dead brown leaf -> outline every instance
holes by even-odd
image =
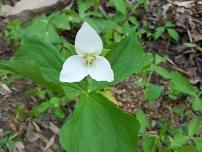
[[[54,134],[59,135],[59,133],[60,129],[54,124],[51,122],[49,124],[49,128]]]
[[[53,135],[47,143],[46,147],[43,149],[43,152],[46,152],[55,142],[55,135]]]
[[[0,82],[0,95],[6,96],[11,94],[12,92],[7,85]]]

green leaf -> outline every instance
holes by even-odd
[[[188,128],[188,135],[191,136],[195,135],[200,129],[201,127],[201,119],[199,118],[194,118],[190,123],[189,121]]]
[[[78,0],[77,2],[78,4],[79,10],[79,14],[82,18],[83,17],[85,16],[85,12],[91,7],[95,5],[97,3],[96,0]]]
[[[22,33],[22,38],[30,36],[36,37],[40,37],[40,38],[53,43],[57,43],[60,42],[60,38],[57,32],[56,31],[55,27],[53,25],[50,21],[49,18],[43,15],[44,16],[41,16],[36,18],[31,22],[22,30],[21,35]]]
[[[59,52],[60,51],[49,42],[45,40],[38,37],[25,37],[22,42],[22,43],[21,47],[20,47],[12,58],[12,60],[28,61],[33,63],[34,64],[38,65],[44,69],[44,71],[49,72],[51,72],[51,76],[50,74],[47,74],[47,79],[52,77],[53,78],[52,74],[54,73],[55,74],[54,76],[55,82],[58,82],[59,71],[61,70],[62,65],[64,61],[64,59]]]
[[[173,139],[171,139],[171,147],[176,148],[176,147],[180,147],[187,143],[189,141],[190,137],[185,135],[175,135]]]
[[[175,27],[173,23],[169,21],[166,21],[165,27],[166,26],[168,28],[174,28]]]
[[[157,147],[158,145],[157,146],[158,142],[158,138],[157,137],[147,136],[143,136],[142,143],[143,148],[144,152],[156,152]]]
[[[69,16],[64,13],[56,12],[57,13],[53,13],[50,17],[49,15],[50,21],[51,23],[59,29],[66,30],[70,30],[70,23]]]
[[[172,152],[170,148],[162,148],[161,152]]]
[[[126,113],[122,111],[118,108],[106,98],[99,94],[85,94],[87,95],[82,95],[80,100],[77,104],[74,112],[71,118],[64,125],[61,130],[60,135],[60,142],[64,149],[71,152],[121,152],[125,151],[130,152],[136,152],[137,142],[137,133],[139,128],[139,124],[137,120],[133,116]]]
[[[171,38],[175,40],[176,41],[178,41],[180,37],[179,35],[176,31],[176,30],[172,28],[168,28],[167,30]]]
[[[61,87],[53,82],[51,82],[51,79],[47,80],[46,79],[41,69],[38,65],[34,65],[34,64],[28,61],[12,60],[8,61],[0,61],[0,68],[8,70],[16,73],[27,77],[31,79],[40,85],[49,89],[53,91],[62,92],[63,92]]]
[[[196,96],[199,90],[197,90],[199,89],[191,85],[189,81],[183,76],[180,73],[176,72],[171,72],[170,75],[170,88],[171,90],[175,90],[179,92],[181,92],[187,94],[191,96]]]
[[[193,139],[195,140],[194,141],[196,145],[197,150],[200,152],[202,152],[202,138],[201,137],[197,137]]]
[[[183,147],[177,148],[176,147],[175,152],[199,152],[196,148],[195,146],[188,145]]]
[[[161,76],[167,79],[170,79],[170,72],[163,68],[159,66],[155,65],[152,64],[149,68],[149,71],[154,71]]]
[[[193,110],[202,112],[202,99],[200,98],[196,98],[192,100],[192,106]]]
[[[126,13],[126,2],[125,4],[124,0],[111,0],[111,1],[115,6],[117,10],[118,11],[125,15]]]
[[[77,23],[81,24],[83,20],[81,17],[80,15],[79,17],[79,14],[73,10],[71,9],[65,9],[64,12],[68,17],[68,21],[72,23],[73,24],[79,24]]]
[[[156,41],[160,36],[161,38],[161,36],[164,32],[165,31],[165,27],[159,27],[155,29],[154,38]]]
[[[37,116],[39,116],[48,110],[50,106],[49,107],[49,102],[47,101],[42,103],[37,107],[34,107],[30,114],[31,114],[31,116],[39,117]]]
[[[53,108],[53,113],[56,118],[61,119],[65,118],[65,113],[59,108],[55,108],[54,110]]]
[[[64,116],[65,116],[63,111],[61,110],[59,106],[60,106],[61,102],[62,102],[60,98],[54,97],[51,98],[51,99],[47,101],[42,103],[38,106],[33,108],[32,112],[31,113],[32,116],[36,116],[37,117],[41,115],[47,111],[48,109],[52,109],[54,116],[58,118],[64,118]]]
[[[10,21],[7,25],[6,27],[7,29],[5,32],[6,37],[15,41],[20,39],[21,32],[22,28],[22,22],[19,20],[12,20],[14,21]]]
[[[159,98],[164,89],[164,87],[156,84],[152,84],[151,83],[147,84],[146,88],[144,94],[145,92],[145,100],[146,100],[150,101],[155,100]]]
[[[87,92],[88,88],[87,89],[88,83],[86,80],[84,80],[78,83],[63,83],[62,87],[65,93],[66,98],[69,100],[74,100],[78,98],[78,96],[85,92]]]
[[[108,60],[109,61],[114,72],[115,78],[114,82],[110,83],[104,82],[100,82],[92,81],[90,85],[90,90],[93,91],[103,88],[108,85],[114,84],[126,78],[132,74],[138,72],[140,72],[142,69],[150,64],[152,60],[152,56],[153,55],[144,53],[144,50],[141,45],[136,36],[136,34],[133,30],[133,32],[130,32],[129,36],[128,36],[120,42],[119,43],[115,43],[108,48],[112,50],[105,56]]]
[[[163,57],[157,54],[156,55],[155,53],[154,58],[155,65],[157,65],[163,62],[167,62],[165,61],[169,58],[167,56],[163,56]]]
[[[107,29],[114,29],[114,28],[116,25],[116,23],[110,20],[108,20],[100,18],[87,18],[86,20],[97,32],[101,32],[107,34],[105,33]],[[101,23],[103,24],[100,24]]]
[[[146,116],[144,112],[141,110],[139,110],[136,115],[136,117],[140,124],[140,128],[139,132],[143,134],[145,131],[149,126],[149,120]]]
[[[27,77],[33,80],[44,87],[45,87],[54,91],[64,93],[68,96],[67,97],[71,99],[74,98],[81,93],[83,88],[81,87],[79,83],[73,83],[69,84],[67,83],[61,84],[59,81],[59,74],[63,64],[64,60],[64,59],[59,52],[59,50],[46,40],[39,37],[25,37],[22,42],[22,46],[18,49],[15,55],[8,61],[1,61],[0,64],[0,68],[3,68],[9,70]],[[70,92],[69,94],[67,93]]]

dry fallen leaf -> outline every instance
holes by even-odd
[[[25,135],[29,142],[33,142],[39,139],[37,138],[39,137],[33,136],[34,132],[34,127],[32,123],[30,121],[29,123],[26,130],[26,135]]]
[[[0,95],[7,96],[5,95],[10,95],[12,92],[7,85],[0,82]]]
[[[33,121],[32,123],[36,130],[38,132],[42,133],[41,129],[39,129],[41,128],[37,125],[38,124]]]
[[[17,128],[15,123],[10,123],[10,127],[13,132],[17,132]]]
[[[191,34],[194,41],[195,42],[201,41],[202,39],[202,34],[200,33],[194,32]]]
[[[4,129],[0,128],[0,138],[2,138],[4,134],[3,130]]]
[[[55,142],[55,135],[53,135],[47,143],[45,149],[44,147],[43,152],[46,152]]]
[[[0,14],[0,16],[5,16],[3,17],[15,15],[20,13],[24,11],[31,10],[41,9],[42,8],[51,6],[57,3],[60,0],[22,0],[18,2],[17,2],[14,7],[10,6],[11,5],[6,5],[2,6]]]
[[[16,144],[16,148],[18,152],[25,152],[25,147],[23,143],[21,142],[17,142]]]
[[[119,102],[117,101],[113,95],[112,91],[109,89],[108,91],[107,89],[102,92],[100,93],[104,96],[116,105],[120,106],[119,105]]]
[[[59,133],[60,129],[54,124],[51,122],[49,124],[49,128],[54,134],[59,135]]]
[[[48,141],[46,137],[42,134],[38,132],[34,132],[33,135],[33,136],[37,137],[37,138],[42,140],[43,142],[48,143]]]
[[[178,6],[179,7],[181,7],[190,8],[191,6],[195,1],[191,0],[192,1],[171,1],[169,0],[168,2]]]

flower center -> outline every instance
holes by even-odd
[[[92,65],[94,62],[96,58],[96,56],[92,53],[86,53],[83,58],[84,59],[84,63],[88,66]]]

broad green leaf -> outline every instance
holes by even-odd
[[[165,61],[169,58],[167,56],[163,56],[163,57],[157,54],[155,54],[154,57],[154,61],[156,65],[157,65],[163,62],[167,62]]]
[[[87,18],[86,20],[97,32],[101,32],[105,33],[107,29],[114,29],[114,28],[116,25],[116,23],[110,20],[108,20],[100,18]],[[103,24],[100,24],[101,23]]]
[[[8,70],[19,74],[27,77],[31,79],[40,85],[53,91],[63,92],[61,87],[53,82],[51,82],[51,78],[50,77],[47,81],[41,69],[38,65],[34,65],[33,63],[26,61],[15,60],[11,60],[9,61],[0,61],[0,68]],[[53,79],[52,81],[54,81]]]
[[[189,81],[179,73],[175,72],[171,72],[170,75],[170,89],[172,90],[176,90],[176,91],[184,93],[192,96],[196,96],[196,95],[198,92],[199,91],[198,88],[195,87],[191,85]]]
[[[149,71],[154,71],[161,76],[167,79],[170,79],[170,72],[163,68],[159,66],[155,65],[152,64],[149,68]]]
[[[111,0],[111,1],[115,6],[117,10],[118,11],[125,15],[126,13],[126,2],[125,4],[124,0]]]
[[[176,31],[176,30],[172,28],[168,28],[167,30],[171,38],[175,40],[176,41],[178,41],[180,37],[179,35]]]
[[[71,117],[64,125],[61,130],[60,135],[60,142],[64,149],[71,152],[121,152],[125,151],[130,152],[136,152],[137,142],[137,133],[139,128],[139,124],[137,120],[133,116],[126,113],[122,111],[118,108],[106,98],[99,94],[86,94],[82,95],[80,100],[77,104],[73,113]]]
[[[39,37],[25,37],[22,42],[22,46],[18,49],[15,55],[8,61],[1,61],[0,63],[0,67],[14,72],[27,77],[33,80],[43,86],[53,91],[57,91],[63,93],[65,92],[66,96],[71,99],[74,98],[81,93],[83,88],[81,87],[79,83],[70,83],[72,84],[65,83],[61,84],[59,81],[59,74],[63,64],[64,60],[64,59],[59,52],[60,51],[49,42],[44,39],[42,39]]]
[[[173,139],[171,139],[171,146],[174,148],[183,146],[185,144],[189,141],[190,137],[185,135],[175,135]]]
[[[80,16],[83,17],[85,16],[85,13],[88,9],[98,3],[97,2],[96,0],[78,0],[77,3],[78,3],[79,13]]]
[[[200,98],[196,98],[192,100],[192,106],[193,110],[202,112],[202,99]]]
[[[152,60],[152,58],[151,54],[148,54],[144,53],[144,49],[141,47],[140,43],[137,38],[135,32],[130,32],[129,36],[128,36],[118,43],[114,43],[114,44],[110,46],[111,51],[105,56],[107,58],[111,65],[114,72],[115,77],[115,81],[111,83],[104,82],[100,82],[92,81],[89,88],[91,91],[96,90],[103,88],[108,85],[114,84],[126,78],[132,74],[138,72],[140,72],[142,69],[150,64]]]
[[[87,92],[88,88],[87,89],[88,84],[86,83],[89,83],[85,80],[82,81],[77,83],[64,83],[63,82],[62,87],[65,93],[66,98],[69,100],[77,99],[79,95],[81,95],[83,93]]]
[[[69,16],[64,13],[59,12],[55,12],[57,13],[54,13],[50,16],[49,17],[50,22],[59,29],[66,30],[70,30],[70,23]]]
[[[53,43],[57,43],[60,42],[60,38],[56,31],[55,27],[53,25],[50,21],[48,17],[44,16],[41,16],[36,18],[31,22],[22,30],[21,35],[22,33],[22,38],[30,36],[31,36],[35,37],[33,36],[39,37],[45,40]]]
[[[176,148],[174,152],[199,152],[196,148],[195,146],[187,145],[186,146],[178,148]]]
[[[201,137],[198,137],[194,138],[194,140],[196,147],[199,152],[202,152],[202,138]]]
[[[195,135],[200,129],[201,127],[201,119],[199,118],[194,118],[190,123],[189,121],[188,128],[188,135],[191,136]]]
[[[172,152],[170,148],[162,148],[161,152]]]
[[[150,101],[155,100],[159,98],[164,89],[164,87],[156,84],[152,84],[151,83],[147,84],[146,88],[144,94],[145,92],[145,100],[146,100]]]
[[[136,117],[140,124],[140,128],[139,132],[143,134],[144,134],[145,130],[149,127],[149,120],[146,116],[144,112],[141,110],[139,110],[136,115]]]
[[[155,29],[154,38],[156,41],[160,36],[161,38],[161,36],[164,32],[165,31],[165,27],[159,27]]]
[[[158,138],[157,137],[147,136],[143,136],[142,143],[143,148],[144,152],[156,152],[156,151],[158,144]]]
[[[59,52],[59,50],[46,40],[42,39],[38,37],[27,37],[23,39],[21,47],[20,47],[12,58],[11,60],[13,60],[28,61],[41,67],[47,72],[51,72],[50,74],[46,74],[48,75],[47,78],[50,77],[54,78],[56,83],[57,82],[58,82],[59,71],[61,70],[62,65],[64,61],[64,59]],[[54,77],[53,75],[54,73]]]
[[[71,9],[65,9],[64,12],[68,17],[69,22],[71,22],[73,24],[77,23],[77,24],[82,22],[83,20],[79,15],[78,13]]]

